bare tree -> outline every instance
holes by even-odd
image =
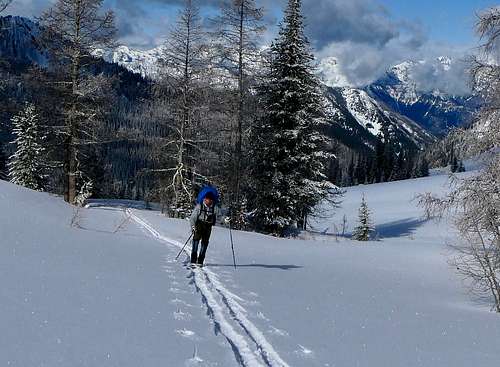
[[[461,274],[471,282],[472,289],[481,293],[487,293],[493,297],[495,310],[500,313],[500,139],[500,51],[499,47],[500,33],[500,9],[492,8],[480,14],[476,28],[480,36],[485,42],[480,50],[480,54],[472,59],[472,78],[474,90],[482,97],[484,103],[472,129],[457,134],[456,140],[460,142],[464,151],[471,155],[482,155],[485,166],[474,176],[461,179],[453,177],[451,183],[451,193],[441,198],[428,194],[420,196],[420,202],[426,209],[427,215],[440,217],[447,213],[451,215],[462,240],[459,244],[453,246],[459,253],[453,262]]]
[[[185,7],[179,14],[175,28],[171,30],[170,35],[166,43],[161,62],[162,66],[162,85],[170,88],[172,96],[170,111],[170,133],[164,147],[169,155],[169,167],[155,171],[167,173],[168,181],[165,191],[170,198],[172,211],[177,215],[184,215],[191,205],[193,194],[193,182],[198,179],[205,179],[196,172],[196,161],[195,156],[199,151],[200,141],[197,132],[199,127],[200,115],[204,110],[199,97],[202,75],[206,66],[204,37],[205,37],[198,8],[194,5],[192,0],[186,0]]]
[[[472,85],[475,92],[482,98],[483,102],[482,108],[477,116],[473,130],[474,134],[463,134],[463,146],[469,146],[468,154],[479,154],[493,149],[500,145],[500,7],[493,7],[479,14],[476,26],[477,33],[484,42],[479,50],[479,54],[472,58]]]
[[[57,71],[59,77],[58,86],[63,89],[65,125],[64,130],[65,140],[64,144],[66,153],[64,168],[66,178],[65,187],[65,198],[69,203],[76,204],[78,191],[90,185],[84,179],[84,175],[80,168],[80,147],[93,138],[93,133],[85,128],[98,122],[99,116],[98,108],[92,108],[101,104],[106,93],[105,80],[102,76],[93,77],[90,72],[90,66],[97,61],[92,54],[97,48],[113,47],[115,33],[114,16],[111,11],[101,12],[103,0],[58,0],[51,9],[45,12],[40,19],[45,33],[45,42],[50,51],[53,70]]]
[[[13,0],[0,0],[0,13],[1,13],[11,4]]]
[[[221,7],[221,14],[213,20],[216,28],[214,34],[219,51],[219,63],[237,83],[235,105],[231,112],[235,116],[232,120],[236,126],[232,126],[233,146],[230,192],[231,206],[238,210],[233,213],[237,216],[242,216],[238,211],[241,206],[241,181],[244,176],[242,167],[243,157],[243,140],[244,130],[248,128],[248,119],[250,112],[247,107],[252,86],[252,77],[255,72],[255,66],[259,54],[258,45],[259,36],[265,31],[262,20],[263,10],[257,7],[254,0],[224,0]]]
[[[445,215],[450,216],[459,232],[461,241],[451,246],[459,253],[451,262],[466,279],[470,281],[472,290],[482,293],[487,292],[493,297],[495,310],[500,313],[500,165],[498,159],[493,161],[478,175],[465,179],[452,178],[451,185],[452,189],[448,195],[438,198],[428,193],[420,196],[420,203],[429,215],[440,219]]]

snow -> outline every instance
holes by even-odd
[[[0,322],[2,326],[0,362],[2,366],[309,366],[455,366],[495,366],[500,359],[497,343],[500,336],[500,317],[490,310],[488,301],[471,296],[447,261],[452,252],[445,243],[454,241],[454,232],[448,224],[422,220],[422,211],[413,199],[416,194],[427,191],[446,192],[447,175],[436,175],[428,178],[348,188],[341,208],[334,212],[325,204],[324,218],[314,220],[314,230],[303,235],[301,239],[281,239],[253,233],[233,231],[238,269],[233,268],[228,229],[215,227],[205,267],[193,269],[186,266],[187,252],[174,261],[189,233],[189,224],[184,220],[167,219],[158,212],[127,202],[100,202],[77,212],[58,197],[30,191],[0,180]],[[361,243],[337,236],[343,216],[347,217],[347,234],[353,230],[363,193],[371,212],[379,240]]]
[[[382,125],[380,122],[379,113],[379,109],[374,99],[371,99],[365,91],[349,88],[342,89],[342,94],[346,101],[347,106],[352,115],[354,116],[358,123],[366,129],[376,137],[382,130]]]
[[[325,85],[332,87],[349,87],[350,84],[346,76],[342,74],[338,61],[335,57],[325,57],[319,61],[317,68],[318,75]]]
[[[123,45],[121,45],[112,50],[106,50],[99,49],[94,52],[96,56],[101,57],[108,62],[117,64],[124,67],[134,73],[139,74],[144,77],[148,77],[152,79],[155,79],[159,77],[160,69],[159,61],[164,53],[164,46],[160,46],[146,51],[139,50],[135,50]]]

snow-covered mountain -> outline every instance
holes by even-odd
[[[96,50],[95,55],[101,57],[106,61],[110,63],[115,63],[120,65],[135,73],[139,74],[144,77],[152,78],[153,79],[157,77],[159,72],[159,60],[161,59],[164,48],[165,47],[161,46],[146,51],[134,50],[126,46],[122,45],[113,50]]]
[[[417,85],[412,79],[411,71],[415,63],[407,62],[394,67],[382,78],[365,89],[346,87],[325,88],[325,94],[330,103],[332,119],[332,129],[343,142],[355,148],[362,144],[372,147],[375,145],[379,133],[390,134],[400,140],[403,146],[420,148],[434,140],[433,134],[442,134],[448,126],[460,125],[469,118],[471,109],[467,103],[470,99],[465,97],[454,97],[436,93],[423,94],[418,92]],[[37,25],[29,19],[18,17],[0,17],[0,57],[20,61],[44,64],[47,60],[37,39],[39,32]],[[131,49],[124,45],[110,51],[96,50],[95,54],[109,63],[120,65],[132,72],[155,80],[159,72],[158,64],[163,52],[163,46],[145,51]],[[347,83],[338,72],[338,66],[335,59],[321,63],[320,74],[324,76],[329,72],[337,78],[337,84],[343,85]],[[225,80],[229,77],[224,75],[220,78]],[[443,59],[443,65],[448,61]]]
[[[381,137],[385,140],[390,139],[398,142],[403,148],[419,149],[435,141],[435,137],[413,121],[398,113],[393,111],[372,97],[364,90],[346,87],[330,88],[326,87],[325,92],[329,105],[331,120],[336,122],[332,126],[333,134],[347,145],[355,149],[361,146],[367,146],[373,149],[377,140]]]
[[[366,91],[374,98],[385,104],[391,109],[411,119],[428,131],[438,136],[444,135],[451,128],[468,124],[472,115],[478,107],[478,101],[470,95],[465,94],[455,95],[444,92],[438,89],[424,91],[417,78],[418,73],[422,70],[434,68],[435,72],[430,76],[446,78],[446,73],[451,71],[452,59],[445,57],[441,57],[434,61],[433,66],[425,65],[424,61],[417,62],[407,61],[394,66],[381,78],[367,87]]]
[[[337,89],[339,93],[335,93],[329,88],[325,89],[330,105],[332,119],[348,130],[339,136],[354,134],[361,137],[356,144],[363,143],[373,147],[376,137],[385,131],[395,134],[398,138],[403,140],[403,145],[421,148],[426,144],[432,142],[435,138],[409,119],[387,108],[364,90],[346,87]],[[162,53],[162,46],[146,51],[131,50],[123,45],[110,52],[100,54],[108,61],[117,63],[132,71],[148,77],[155,78],[158,74],[158,62]],[[325,72],[329,67],[335,67],[335,62],[328,65],[323,64]],[[338,80],[341,84],[346,81]]]

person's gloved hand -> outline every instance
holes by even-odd
[[[195,233],[196,232],[196,228],[197,227],[193,226],[192,226],[191,230],[192,228],[192,233]]]
[[[231,220],[231,218],[229,217],[225,217],[224,222],[226,224],[230,224]]]

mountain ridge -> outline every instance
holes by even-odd
[[[334,87],[324,87],[325,96],[329,104],[332,129],[338,132],[333,136],[340,139],[343,144],[351,146],[355,150],[373,150],[378,139],[386,140],[395,139],[401,147],[415,151],[421,150],[427,145],[435,141],[435,137],[431,129],[422,128],[421,124],[394,108],[393,101],[382,98],[378,98],[381,92],[370,88]],[[46,63],[46,56],[37,38],[39,31],[36,23],[26,18],[9,16],[0,18],[0,22],[7,26],[0,29],[0,57],[43,65]],[[147,51],[138,51],[122,45],[112,51],[96,50],[94,54],[111,64],[117,64],[131,72],[140,75],[144,78],[154,79],[158,77],[159,69],[158,62],[161,58],[163,46]],[[346,143],[345,138],[351,141]]]

